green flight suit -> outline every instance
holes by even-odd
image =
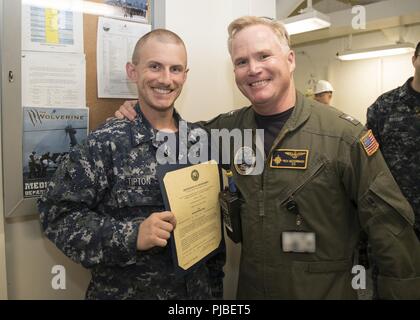
[[[360,230],[366,230],[380,269],[379,290],[380,297],[384,299],[420,299],[420,244],[413,230],[414,216],[413,211],[395,182],[379,150],[369,157],[359,138],[366,134],[366,129],[356,120],[331,107],[325,107],[297,93],[296,107],[274,142],[266,159],[263,173],[259,175],[240,175],[231,164],[236,184],[244,200],[241,211],[242,229],[242,246],[237,295],[239,299],[356,299],[358,294],[351,286],[354,253],[357,246]],[[210,129],[255,129],[256,125],[253,108],[246,107],[235,111],[220,115],[205,124]],[[290,230],[315,232],[316,248],[315,253],[287,253],[282,251],[281,233]],[[302,150],[307,156],[304,164],[307,168],[291,169],[282,167],[281,160],[274,162],[271,158],[278,148],[284,151]],[[286,209],[286,205],[291,199],[297,203],[302,220],[300,225],[297,224],[297,214]],[[280,163],[278,168],[269,167],[273,164]]]

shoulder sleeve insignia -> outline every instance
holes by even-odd
[[[350,122],[354,125],[356,126],[357,125],[360,123],[358,120],[351,116],[347,114],[343,113],[343,114],[339,116],[341,118]]]
[[[360,139],[360,141],[364,149],[368,156],[372,156],[378,149],[379,148],[379,144],[375,138],[371,130],[368,130]]]
[[[224,114],[227,116],[235,116],[243,109],[245,108],[243,106],[242,108],[238,108],[230,111]]]

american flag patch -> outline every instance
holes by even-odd
[[[371,130],[368,130],[368,131],[364,136],[360,138],[360,141],[363,146],[364,149],[368,156],[370,156],[374,154],[378,149],[379,148],[379,144],[375,138]]]

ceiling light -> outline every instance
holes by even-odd
[[[311,31],[326,28],[331,25],[330,20],[328,16],[312,8],[308,8],[300,14],[283,20],[282,21],[286,28],[290,36],[291,35]]]
[[[341,53],[337,53],[338,59],[345,61],[352,60],[365,59],[381,57],[396,55],[410,53],[414,52],[415,48],[414,44],[410,43],[397,43],[397,44],[378,47],[364,49],[354,50],[348,50]]]

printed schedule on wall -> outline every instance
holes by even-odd
[[[81,12],[61,10],[55,8],[27,5],[22,5],[22,50],[39,51],[68,52],[79,53],[83,53],[83,16]]]

